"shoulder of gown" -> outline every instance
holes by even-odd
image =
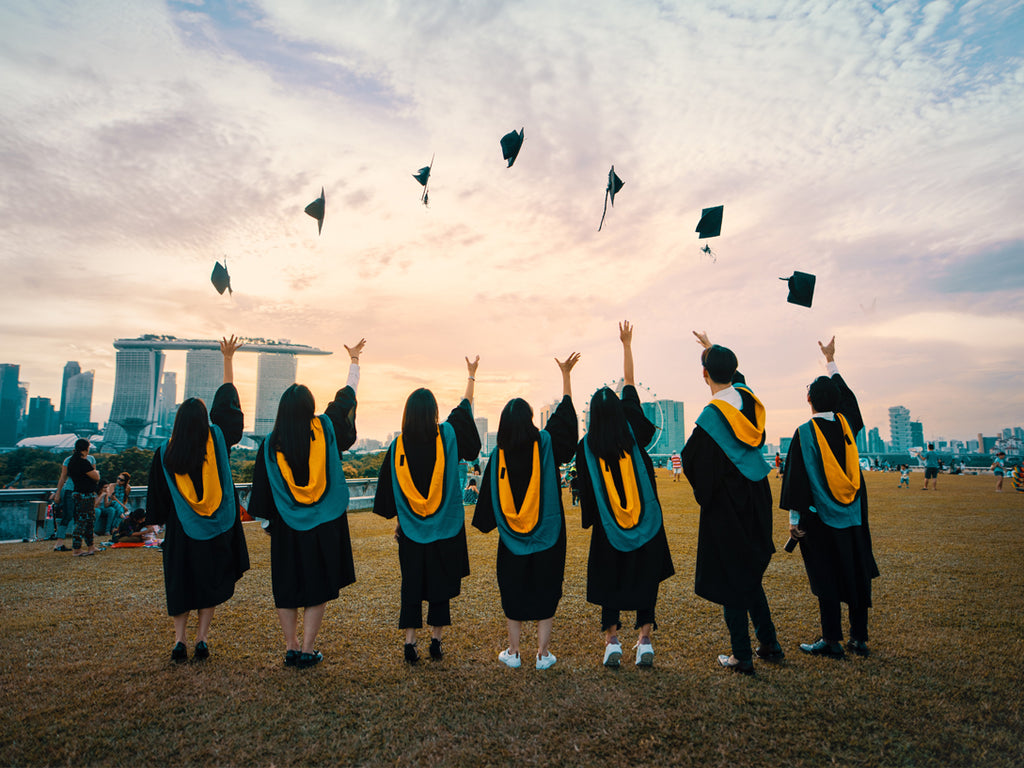
[[[357,438],[355,421],[357,405],[356,393],[351,386],[346,386],[338,390],[333,400],[326,408],[324,413],[332,422],[337,440],[339,455],[353,445]]]
[[[651,443],[657,428],[644,414],[637,390],[633,385],[627,385],[623,387],[621,400],[627,421],[632,429],[638,445],[642,448],[646,448]]]
[[[458,455],[460,459],[471,460],[475,459],[479,456],[481,448],[480,437],[474,421],[471,403],[467,399],[463,399],[457,407],[453,409],[445,421],[454,428],[458,447]]]
[[[571,397],[566,394],[562,399],[555,410],[551,415],[544,429],[550,435],[555,462],[560,465],[567,463],[571,460],[575,452],[579,440],[577,415]]]

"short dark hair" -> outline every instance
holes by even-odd
[[[928,449],[930,450],[934,450],[934,443],[929,443],[928,445]]]
[[[818,376],[811,384],[808,389],[808,395],[813,411],[818,412],[835,411],[840,404],[840,391],[829,376]]]
[[[402,435],[405,440],[423,441],[435,438],[438,422],[438,408],[436,399],[431,391],[425,388],[419,388],[410,394],[404,408],[402,424]]]
[[[500,416],[496,442],[497,447],[505,451],[514,451],[529,445],[538,439],[539,431],[533,423],[533,411],[528,402],[521,398],[514,398],[507,403]]]
[[[704,350],[701,356],[702,365],[713,382],[720,384],[731,384],[733,376],[738,368],[738,361],[736,356],[730,349],[716,344]]]
[[[75,441],[74,447],[74,453],[80,453],[89,449],[90,445],[90,441],[88,439],[80,438]]]

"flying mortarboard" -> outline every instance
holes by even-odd
[[[413,176],[423,187],[423,192],[421,196],[421,200],[426,207],[429,202],[428,188],[427,188],[434,158],[433,154],[430,165],[419,169]]]
[[[524,139],[524,128],[521,128],[519,132],[512,131],[504,135],[500,141],[503,158],[508,161],[507,167],[512,167],[521,149]]]
[[[699,234],[699,239],[701,239],[720,236],[721,231],[724,206],[716,206],[702,209],[702,214],[695,231]]]
[[[614,173],[614,166],[611,166],[608,176],[608,183],[606,189],[606,194],[603,213],[598,231],[601,231],[609,200],[610,199],[614,207],[614,196],[622,187],[625,183]]]
[[[226,257],[224,266],[218,261],[216,262],[211,275],[211,281],[218,293],[222,295],[226,289],[231,294],[233,293],[230,281],[230,276],[226,267]]]
[[[322,186],[321,196],[306,206],[304,210],[310,216],[316,219],[318,223],[318,235],[322,230],[322,226],[325,215],[325,198],[324,189]]]
[[[787,298],[787,302],[811,308],[816,279],[815,275],[798,271],[794,271],[793,275],[788,278],[778,278],[788,282],[789,292]]]

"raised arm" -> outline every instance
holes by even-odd
[[[705,349],[709,349],[713,344],[710,342],[706,331],[700,332],[694,330],[692,333],[696,338],[698,343]]]
[[[571,397],[571,371],[580,358],[580,354],[575,352],[567,357],[565,361],[560,361],[555,357],[555,361],[561,371],[563,387],[563,397]]]
[[[834,362],[835,344],[835,336],[833,336],[828,344],[824,345],[818,340],[819,347],[828,364]]]
[[[466,361],[468,373],[467,385],[465,391],[464,398],[472,404],[474,395],[475,376],[480,359],[478,354],[472,362],[467,356]]]
[[[624,363],[624,371],[623,376],[625,385],[631,386],[635,386],[634,371],[634,365],[631,347],[633,328],[628,320],[619,323],[620,339],[623,345]]]
[[[220,344],[220,348],[223,358],[223,383],[233,383],[233,355],[239,348],[243,346],[243,342],[239,340],[232,334],[230,338],[222,338]]]

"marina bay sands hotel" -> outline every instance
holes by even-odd
[[[165,350],[186,350],[186,372],[182,399],[200,396],[209,406],[223,378],[223,361],[218,340],[190,340],[161,335],[145,335],[135,339],[118,339],[113,342],[117,353],[112,404],[103,447],[117,450],[134,444],[145,448],[151,440],[168,437],[174,413],[177,384],[175,372],[164,372]],[[261,339],[244,339],[245,344],[238,352],[258,352],[255,433],[260,438],[272,430],[280,397],[284,390],[296,381],[297,355],[328,355],[332,352],[308,346]]]

